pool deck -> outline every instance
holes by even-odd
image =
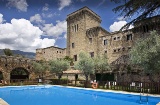
[[[0,105],[10,105],[6,102],[1,98],[0,99]]]
[[[98,89],[86,88],[82,88],[76,87],[66,86],[54,85],[55,86],[63,87],[72,88],[78,89],[91,90],[105,92],[109,92],[118,93],[127,94],[140,95],[140,93],[128,92],[124,91],[120,91],[116,90],[118,91],[113,90],[109,90],[109,89],[106,90],[102,89]],[[149,96],[156,97],[160,97],[160,95],[156,94],[148,94],[148,97]],[[144,93],[143,95],[147,95],[147,94]]]

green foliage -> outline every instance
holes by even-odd
[[[88,75],[91,74],[95,73],[94,72],[94,62],[92,58],[90,57],[88,57],[90,56],[84,53],[80,53],[79,56],[79,61],[75,64],[75,68],[82,71],[85,75],[86,77],[86,79],[88,79]]]
[[[13,54],[11,50],[7,48],[3,50],[4,54],[7,56],[12,56]]]
[[[144,39],[140,39],[135,45],[132,49],[130,53],[131,58],[131,62],[134,64],[138,65],[143,68],[144,68],[145,72],[148,73],[153,74],[159,72],[160,72],[160,65],[159,67],[160,63],[160,37],[157,32],[153,31],[152,33],[151,31],[151,35]]]
[[[61,60],[54,60],[50,61],[49,65],[50,63],[50,68],[51,72],[55,73],[60,76],[59,77],[60,79],[60,77],[63,73],[63,71],[67,70],[69,67],[69,62],[63,59]]]
[[[107,56],[103,55],[101,56],[97,56],[94,60],[94,62],[95,70],[101,73],[103,73],[110,70],[110,67],[108,63],[108,59]]]
[[[33,69],[35,73],[39,75],[39,76],[44,74],[48,68],[48,66],[43,62],[38,62],[40,63],[36,62],[33,62],[33,68],[35,69]]]
[[[69,57],[70,56],[65,56],[64,60],[68,61],[72,67],[74,65],[73,62],[73,58]]]
[[[138,16],[122,28],[129,27],[130,24],[131,26],[131,24],[146,18],[149,16],[151,17],[152,16],[157,15],[157,17],[160,13],[156,12],[160,7],[160,0],[110,0],[116,3],[117,3],[121,4],[112,10],[115,12],[120,12],[120,16],[124,16],[124,18],[128,18],[129,16],[129,18],[135,15],[135,14],[138,15]]]

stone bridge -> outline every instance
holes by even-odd
[[[0,56],[0,80],[2,79],[7,82],[10,83],[10,80],[17,79],[32,79],[34,78],[34,74],[32,64],[33,60],[26,58],[19,57],[9,56]]]

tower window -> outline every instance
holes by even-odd
[[[132,34],[128,34],[127,37],[127,41],[130,40],[132,40]]]
[[[92,38],[89,38],[89,43],[92,43]]]
[[[107,45],[107,39],[104,40],[104,45]]]
[[[77,55],[74,55],[74,61],[77,61]]]
[[[73,42],[72,44],[72,48],[76,47],[75,46]]]
[[[77,32],[78,30],[78,23],[77,25]]]
[[[90,56],[93,57],[94,57],[94,52],[90,52]]]

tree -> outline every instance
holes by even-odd
[[[155,81],[152,79],[152,75],[158,73],[160,73],[160,65],[159,67],[160,63],[160,37],[156,31],[152,31],[154,32],[151,32],[151,35],[144,39],[140,39],[139,42],[138,40],[130,52],[130,56],[132,64],[135,64],[142,68],[143,68],[145,73],[149,74],[150,79],[153,83]]]
[[[39,78],[43,78],[43,76],[48,68],[47,64],[43,62],[33,62],[33,69],[36,74],[38,74]]]
[[[68,57],[70,56],[65,56],[64,59],[65,60],[69,62],[71,66],[74,65],[73,62],[73,58]]]
[[[97,71],[101,74],[101,78],[100,81],[101,81],[104,75],[104,73],[110,70],[111,70],[109,65],[107,56],[105,55],[101,55],[103,56],[97,56],[94,60],[94,66],[96,67],[94,67],[96,71]]]
[[[58,77],[59,81],[62,75],[63,75],[63,71],[67,70],[69,67],[69,62],[68,61],[63,59],[59,60],[57,60],[59,59],[55,60],[50,61],[49,65],[50,63],[50,68],[51,72],[56,73],[57,76],[58,74]]]
[[[90,56],[84,53],[80,53],[79,56],[79,61],[75,64],[75,68],[82,71],[84,73],[86,80],[87,81],[88,81],[88,77],[89,75],[94,73],[94,62],[92,58],[90,57],[88,57]]]
[[[9,48],[5,48],[3,51],[6,56],[12,56],[14,54],[12,52]]]
[[[120,12],[119,16],[120,14],[120,16],[124,16],[124,18],[126,18],[134,16],[135,14],[139,15],[134,19],[132,20],[127,24],[123,27],[121,28],[123,29],[127,28],[132,24],[146,18],[158,15],[160,14],[160,12],[156,12],[158,11],[159,8],[160,10],[160,0],[110,0],[113,2],[121,4],[112,10],[115,12],[116,14],[116,12]]]

